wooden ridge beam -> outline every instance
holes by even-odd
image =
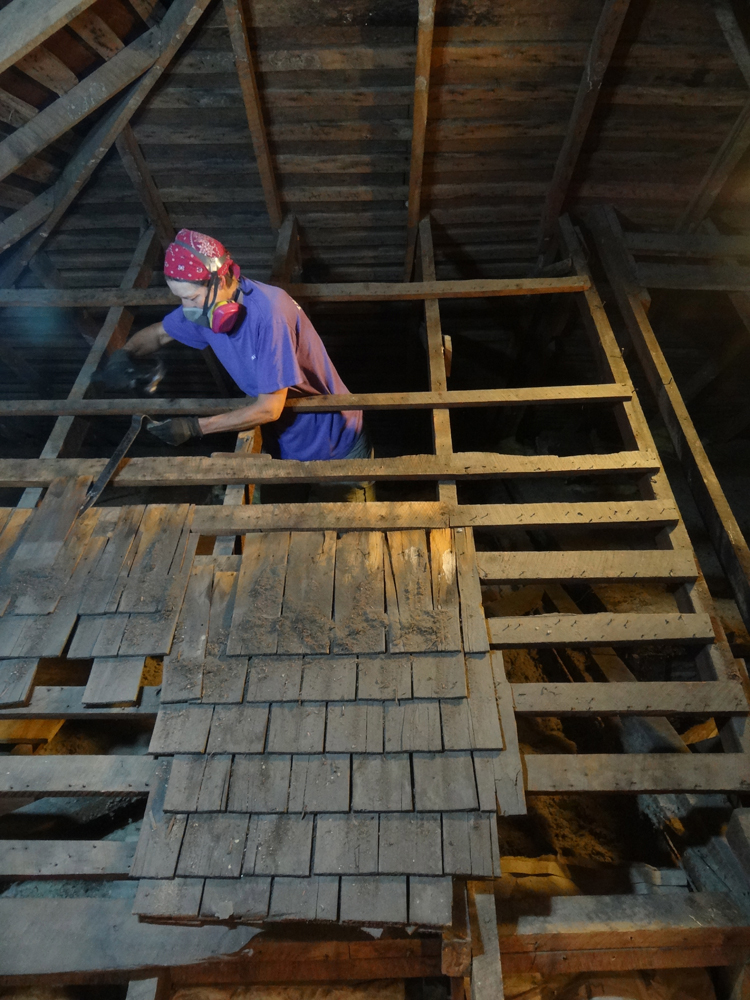
[[[376,282],[333,284],[290,284],[286,289],[294,298],[316,301],[396,301],[449,298],[468,298],[536,294],[552,294],[583,291],[590,286],[590,278],[574,275],[570,277],[507,279],[479,279],[400,283]],[[180,301],[165,287],[130,291],[118,289],[22,289],[0,288],[0,307],[59,307],[63,308],[127,306],[176,306]],[[0,239],[5,224],[0,222]]]
[[[155,763],[151,757],[130,755],[51,755],[53,756],[7,757],[0,768],[0,795],[25,795],[44,796],[103,795],[142,796],[147,794],[153,783]]]
[[[656,455],[631,451],[611,455],[569,456],[525,456],[490,453],[460,453],[449,459],[430,455],[407,456],[381,459],[353,459],[304,462],[271,459],[265,456],[222,454],[208,458],[200,457],[138,458],[127,460],[112,481],[118,486],[197,484],[205,485],[243,483],[285,483],[359,481],[467,479],[547,475],[564,476],[620,473],[644,475],[658,471],[660,459]],[[7,487],[45,486],[59,476],[98,476],[106,463],[105,459],[0,459],[0,485]]]
[[[467,390],[307,396],[286,398],[285,408],[300,412],[329,412],[348,410],[446,409],[456,407],[510,406],[514,405],[568,403],[617,403],[631,399],[632,393],[629,388],[613,384],[485,390]],[[55,415],[100,416],[128,415],[140,413],[147,409],[150,415],[193,415],[204,416],[226,412],[247,406],[247,397],[207,399],[198,398],[170,399],[90,399],[44,400],[0,400],[0,416],[46,416]]]
[[[408,282],[411,278],[414,264],[414,257],[420,216],[426,129],[428,112],[432,50],[436,0],[418,0],[418,20],[413,107],[409,181],[407,208],[407,243],[404,272],[404,280]]]
[[[487,622],[492,644],[502,648],[531,648],[551,646],[623,646],[659,642],[705,645],[714,642],[713,628],[709,614],[677,613],[624,613],[605,612],[584,615],[548,614],[519,617],[490,617]]]
[[[526,794],[622,793],[637,794],[653,794],[675,792],[738,792],[750,790],[750,755],[740,753],[716,754],[655,753],[651,754],[525,754]]]
[[[34,686],[29,704],[11,708],[0,708],[0,720],[4,721],[42,719],[76,719],[105,720],[118,717],[129,718],[135,717],[155,719],[159,709],[160,699],[160,688],[148,686],[141,689],[140,698],[138,704],[121,707],[115,706],[103,706],[89,707],[84,705],[82,699],[85,688],[69,686],[56,687],[46,686]]]
[[[262,188],[271,226],[278,230],[284,220],[272,156],[266,132],[252,51],[250,45],[244,8],[241,0],[224,0],[224,7],[249,129]]]
[[[738,682],[724,681],[672,682],[634,682],[625,683],[597,682],[515,683],[511,685],[516,713],[538,717],[556,717],[586,715],[623,715],[658,716],[693,713],[706,716],[715,715],[747,715],[750,710],[742,685]]]
[[[623,505],[615,503],[583,503],[455,505],[439,502],[376,502],[359,505],[336,503],[303,503],[258,505],[227,509],[214,505],[196,507],[192,525],[194,531],[206,535],[240,534],[255,531],[319,530],[323,528],[342,530],[394,530],[408,528],[471,527],[501,527],[522,530],[585,525],[651,525],[658,527],[675,525],[679,518],[678,510],[655,501],[637,501]]]
[[[3,72],[92,5],[95,0],[14,0],[0,11],[0,72]]]
[[[689,550],[606,550],[477,552],[477,566],[480,579],[486,582],[507,581],[537,582],[620,581],[651,579],[684,582],[697,579],[698,571],[694,556]]]
[[[729,581],[743,621],[750,627],[750,549],[723,491],[677,387],[672,373],[637,292],[626,278],[630,258],[624,246],[618,220],[611,209],[596,209],[587,214],[587,220],[603,265],[630,337],[686,475],[687,480],[720,562]]]
[[[557,220],[563,209],[585,139],[595,110],[601,87],[630,4],[630,0],[606,0],[602,7],[591,44],[565,136],[555,167],[553,178],[547,193],[540,228],[540,241],[547,241],[553,234]]]

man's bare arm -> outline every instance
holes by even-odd
[[[172,342],[173,338],[168,335],[161,322],[158,322],[142,329],[132,336],[124,346],[124,349],[135,356],[145,356]]]
[[[273,393],[265,394],[259,394],[255,401],[246,407],[210,417],[200,418],[199,423],[201,431],[204,435],[218,432],[247,430],[277,420],[283,411],[288,390],[285,388]]]

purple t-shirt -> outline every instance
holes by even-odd
[[[292,298],[282,289],[241,277],[240,281],[246,314],[240,325],[230,334],[219,334],[185,319],[180,306],[162,320],[167,335],[184,344],[200,349],[208,345],[241,390],[251,396],[289,389],[292,396],[348,393],[310,320]],[[310,461],[344,458],[362,432],[362,412],[301,413],[285,410],[277,421],[262,426],[264,449],[275,458]]]

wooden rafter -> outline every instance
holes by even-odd
[[[175,230],[138,143],[129,124],[127,124],[115,142],[122,162],[140,198],[149,220],[154,227],[161,244],[165,248],[174,238]]]
[[[0,285],[7,287],[17,279],[32,257],[36,254],[77,196],[122,130],[147,96],[180,46],[209,4],[210,0],[177,0],[170,8],[160,27],[171,37],[156,61],[119,101],[108,115],[94,127],[71,160],[56,183],[19,211],[0,224],[0,249],[6,249],[28,234],[33,233],[21,249],[8,262],[0,275]]]
[[[716,154],[712,162],[676,226],[676,232],[688,232],[696,229],[708,215],[726,182],[750,146],[750,100],[749,98],[729,133]],[[712,0],[715,14],[739,69],[750,87],[750,50],[737,20],[730,0]]]
[[[430,77],[435,10],[435,0],[419,0],[419,13],[413,103],[413,114],[407,224],[407,245],[404,274],[404,280],[409,281],[413,270],[415,249],[420,215],[426,128],[429,98]]]
[[[39,45],[48,37],[60,29],[93,4],[94,0],[14,0],[0,12],[0,72],[4,71]]]
[[[241,0],[224,0],[224,5],[250,133],[267,209],[272,227],[277,230],[281,225],[283,217],[279,192],[265,126],[257,83],[253,56],[248,35],[248,28]]]
[[[552,234],[558,217],[562,212],[584,141],[595,110],[601,87],[630,4],[630,0],[606,0],[601,12],[590,47],[564,140],[556,164],[552,181],[547,194],[541,222],[540,239],[545,242]]]

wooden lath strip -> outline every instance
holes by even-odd
[[[592,715],[621,715],[658,716],[693,713],[703,716],[718,714],[747,715],[750,710],[740,682],[715,681],[681,682],[635,682],[628,683],[593,682],[579,683],[516,683],[511,685],[516,713],[538,717],[552,717]]]
[[[409,282],[412,274],[416,241],[420,216],[426,129],[428,110],[432,46],[435,12],[435,0],[419,0],[417,41],[414,88],[409,187],[407,209],[407,244],[404,273],[404,280]]]
[[[267,210],[272,227],[277,230],[282,224],[283,216],[279,192],[271,153],[267,137],[256,76],[253,56],[248,36],[248,28],[241,0],[224,0],[224,6],[249,128]]]

